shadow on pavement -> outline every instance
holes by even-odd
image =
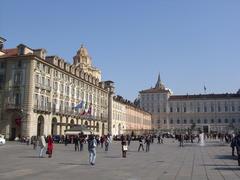
[[[21,156],[18,158],[36,158],[41,159],[39,156]],[[46,157],[41,157],[44,158]]]
[[[229,165],[223,164],[201,164],[201,166],[214,166],[212,167],[216,166],[229,167],[236,166],[236,164]]]
[[[240,167],[231,168],[229,167],[217,167],[213,169],[217,170],[221,170],[230,171],[234,171],[238,170],[239,172],[240,168]]]
[[[237,156],[234,156],[234,157],[231,155],[217,155],[216,154],[215,159],[223,159],[224,161],[224,159],[228,160],[229,159],[233,160],[237,160]]]
[[[78,165],[83,166],[89,166],[89,164],[85,163],[86,164],[73,163],[58,163],[61,165],[74,165],[72,166],[76,165],[80,166]]]
[[[123,158],[120,156],[106,156],[103,158]]]

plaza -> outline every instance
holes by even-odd
[[[224,179],[229,180],[236,180],[240,179],[240,169],[237,165],[237,160],[231,156],[231,149],[228,144],[220,144],[219,141],[207,141],[205,146],[202,147],[196,144],[187,144],[182,148],[180,148],[178,142],[172,139],[164,139],[164,144],[157,144],[156,141],[152,144],[148,153],[142,151],[136,152],[139,144],[136,140],[131,142],[130,149],[127,154],[127,158],[122,158],[120,141],[115,141],[111,143],[110,149],[107,153],[100,147],[97,148],[97,157],[95,166],[90,166],[88,162],[88,156],[87,145],[84,146],[84,152],[75,152],[73,143],[66,146],[62,144],[55,144],[54,149],[53,158],[38,158],[38,152],[29,145],[13,142],[9,142],[5,145],[0,147],[0,175],[1,179],[22,179],[26,180],[39,179],[83,179],[90,180],[94,179],[103,180],[167,180],[175,179],[180,180],[186,180],[190,179],[197,180],[203,179],[218,180]]]

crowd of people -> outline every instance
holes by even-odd
[[[79,135],[66,136],[62,136],[58,139],[56,139],[50,135],[46,137],[42,136],[38,137],[34,136],[30,138],[28,137],[22,139],[19,141],[28,145],[32,144],[34,150],[38,149],[39,154],[38,154],[40,158],[44,157],[45,151],[49,158],[53,156],[54,143],[64,143],[66,147],[69,143],[74,144],[74,149],[76,152],[83,151],[86,143],[89,154],[89,162],[91,165],[95,165],[96,157],[96,148],[101,147],[105,152],[109,150],[110,143],[112,142],[112,136],[109,134],[101,136],[92,134],[88,135],[81,133],[77,134]],[[191,134],[176,134],[173,136],[169,136],[165,134],[146,134],[137,136],[133,136],[128,134],[126,135],[121,135],[120,138],[121,143],[122,157],[125,158],[127,157],[127,152],[129,149],[132,140],[138,141],[139,143],[137,150],[138,152],[142,151],[149,152],[151,144],[153,144],[155,139],[157,139],[157,144],[164,144],[163,137],[169,137],[174,138],[179,142],[179,146],[182,147],[184,146],[184,143],[200,143],[200,137],[198,133],[197,135]],[[219,133],[217,134],[205,134],[203,139],[212,139],[214,140],[219,139],[220,143],[228,143],[232,149],[232,156],[236,156],[235,151],[237,154],[239,167],[240,165],[240,132],[238,135],[230,134],[225,134]],[[113,139],[117,139],[115,136]]]

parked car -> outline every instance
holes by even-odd
[[[4,137],[4,135],[0,134],[0,145],[2,145],[6,143],[6,141]]]

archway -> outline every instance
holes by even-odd
[[[41,136],[44,135],[44,118],[41,114],[38,118],[37,127],[37,136]]]
[[[87,128],[88,126],[88,122],[86,120],[84,124]]]
[[[11,127],[10,132],[11,130],[10,140],[14,140],[17,136],[18,137],[20,138],[22,134],[21,134],[22,118],[19,114],[14,114],[12,117],[11,123]]]
[[[71,119],[70,124],[70,128],[74,127],[74,121],[75,120]]]
[[[52,119],[52,123],[51,134],[53,135],[57,135],[57,119],[55,117]]]

